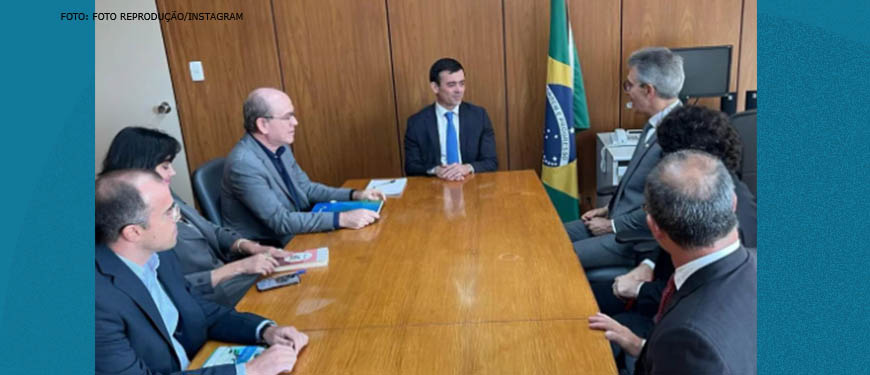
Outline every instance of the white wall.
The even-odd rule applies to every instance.
[[[119,130],[127,126],[136,125],[161,129],[183,143],[159,21],[117,21],[95,21],[95,173],[100,172],[102,161],[112,139]],[[157,12],[155,0],[95,0],[95,12]],[[171,183],[172,190],[190,204],[194,202],[186,156],[183,149],[172,164],[178,174]],[[169,114],[157,114],[156,107],[164,101],[173,106]]]

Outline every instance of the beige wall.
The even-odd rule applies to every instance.
[[[164,45],[159,24],[155,21],[125,22],[95,22],[95,174],[102,169],[102,161],[112,139],[119,130],[126,126],[137,125],[161,129],[183,143]],[[157,12],[154,0],[95,0],[95,12]],[[194,204],[186,155],[183,149],[172,164],[178,174],[172,181],[172,190],[189,203]],[[165,115],[156,113],[155,107],[164,101],[170,104],[174,110]]]

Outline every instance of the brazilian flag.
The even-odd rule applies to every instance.
[[[579,197],[576,143],[574,134],[576,129],[584,130],[589,128],[589,118],[579,59],[568,18],[565,0],[551,0],[550,35],[548,56],[546,93],[547,97],[542,168],[542,182],[563,222],[579,219]]]

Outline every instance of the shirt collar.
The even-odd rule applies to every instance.
[[[459,114],[459,109],[461,105],[461,102],[451,110],[447,110],[446,108],[442,106],[436,100],[435,105],[436,114],[439,119],[444,117],[445,112],[453,112],[454,114],[454,118],[457,118]]]
[[[659,124],[664,118],[668,114],[674,109],[680,105],[680,100],[677,99],[661,111],[652,116],[649,121],[653,128],[657,128]]]
[[[262,149],[266,154],[268,156],[273,159],[276,159],[281,157],[281,156],[285,151],[285,146],[280,146],[274,153],[271,151],[264,145],[255,137],[251,136],[251,137]]]
[[[717,261],[736,251],[740,246],[740,241],[738,240],[733,243],[719,250],[689,262],[679,267],[675,271],[674,280],[677,291],[692,274],[704,267]]]
[[[156,275],[156,271],[160,264],[159,257],[156,253],[152,254],[146,262],[144,266],[138,264],[116,253],[114,254],[123,261],[140,280],[145,281],[147,275]]]

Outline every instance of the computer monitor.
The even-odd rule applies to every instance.
[[[682,57],[685,76],[684,84],[679,96],[680,98],[699,97],[716,97],[728,94],[729,90],[732,45],[720,46],[670,49],[676,54]]]

